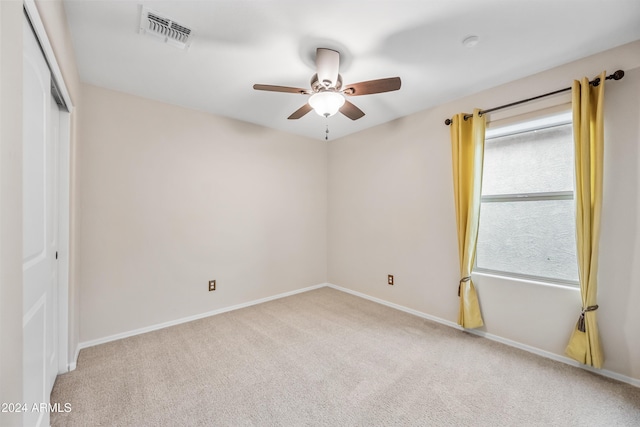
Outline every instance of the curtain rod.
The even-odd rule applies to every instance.
[[[542,98],[561,93],[571,90],[573,88],[570,87],[558,90],[530,98],[514,102],[496,107],[485,110],[481,110],[478,115],[483,115],[491,112],[514,106],[536,100]],[[618,70],[610,75],[606,77],[606,80],[621,80],[624,76],[624,71]],[[599,77],[589,83],[594,86],[598,86],[600,83],[600,79]],[[444,123],[448,126],[452,123],[451,119],[447,118]],[[465,115],[464,120],[473,117],[473,115]]]

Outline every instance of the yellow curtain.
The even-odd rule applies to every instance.
[[[458,324],[465,328],[477,328],[483,326],[483,322],[476,290],[470,276],[475,257],[479,218],[482,177],[486,119],[478,114],[480,110],[476,109],[472,118],[464,120],[464,112],[453,116],[451,127],[451,134],[456,215],[461,279],[458,286],[458,293],[460,306],[459,311]]]
[[[600,84],[592,87],[586,77],[580,82],[574,81],[572,88],[573,122],[574,132],[576,185],[575,193],[576,205],[576,229],[577,251],[582,307],[582,311],[568,343],[565,354],[581,363],[601,368],[604,360],[598,330],[596,312],[598,307],[597,302],[598,251],[600,231],[600,222],[602,203],[604,136],[603,115],[605,71],[599,76]]]

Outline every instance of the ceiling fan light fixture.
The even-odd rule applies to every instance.
[[[309,99],[308,103],[314,110],[317,114],[324,117],[328,117],[332,116],[338,112],[345,102],[345,98],[341,93],[333,91],[322,91],[312,95]]]

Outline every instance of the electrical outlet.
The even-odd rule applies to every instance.
[[[215,291],[216,289],[216,280],[210,280],[209,283],[209,291]]]
[[[388,275],[388,285],[394,285],[394,276],[392,275]]]

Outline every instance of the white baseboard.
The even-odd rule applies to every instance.
[[[76,347],[72,361],[68,364],[68,372],[74,371],[76,368],[79,355],[81,348],[80,344],[79,343]]]
[[[324,283],[287,292],[223,308],[199,314],[157,324],[105,337],[79,343],[75,359],[77,363],[78,352],[82,349],[141,334],[200,319],[240,309],[278,299],[309,291],[327,286],[328,284]],[[76,363],[69,364],[75,369]]]
[[[423,318],[458,329],[463,330],[460,326],[453,322],[431,315],[397,304],[393,303],[356,291],[329,283],[327,286],[340,291],[351,294],[355,296],[375,302],[401,311]]]
[[[471,329],[464,329],[456,323],[403,306],[393,303],[352,290],[328,283],[327,286],[337,290],[357,296],[392,308],[457,329],[513,347],[550,359],[583,369],[596,374],[623,382],[640,388],[640,379],[636,379],[616,372],[604,369],[597,369],[587,365],[582,364],[570,358],[508,339],[483,331]]]
[[[597,374],[623,382],[627,383],[640,388],[640,380],[612,371],[604,369],[598,369],[591,366],[582,364],[568,357],[564,356],[524,344],[489,333],[485,331],[473,330],[466,330],[466,332],[514,347],[534,354],[560,362],[589,371],[590,372]]]
[[[583,369],[596,374],[623,382],[640,388],[640,380],[612,371],[604,369],[598,369],[582,364],[567,357],[501,337],[487,332],[470,329],[464,329],[454,322],[431,315],[356,291],[329,283],[324,283],[256,300],[199,314],[121,333],[81,343],[77,347],[73,361],[69,365],[69,371],[75,370],[80,350],[86,348],[113,341],[153,331],[239,309],[325,287],[329,287],[365,299],[432,321],[491,340],[538,355],[550,359]]]

